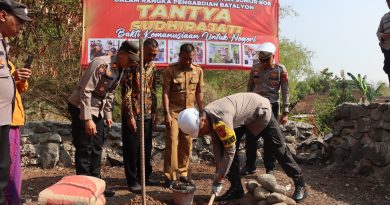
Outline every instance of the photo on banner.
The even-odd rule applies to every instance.
[[[208,59],[207,63],[211,65],[241,65],[240,54],[241,48],[241,44],[237,43],[228,43],[212,42],[208,42],[207,45],[207,55]]]
[[[257,61],[258,57],[258,52],[260,45],[261,44],[246,44],[245,46],[244,44],[243,55],[243,65],[246,66],[251,66]]]
[[[159,45],[158,48],[158,52],[156,58],[154,60],[155,63],[167,63],[166,56],[166,40],[157,39],[156,41],[157,41]]]
[[[116,55],[119,48],[121,44],[125,39],[120,39],[94,38],[90,38],[88,42],[88,62],[92,61],[95,57],[104,56],[106,55],[111,56]]]
[[[187,41],[180,41],[174,40],[176,41],[168,41],[168,51],[169,49],[168,62],[171,63],[178,62],[180,50],[180,46],[184,44],[185,43],[190,43]],[[199,64],[205,64],[205,43],[202,41],[193,41],[189,42],[195,47],[195,52],[194,63]]]

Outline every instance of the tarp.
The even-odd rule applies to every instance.
[[[155,38],[159,43],[159,53],[155,60],[159,67],[165,67],[170,63],[177,62],[180,45],[186,42],[194,43],[195,49],[195,63],[206,69],[246,69],[250,68],[256,55],[256,50],[259,44],[266,42],[273,42],[278,48],[278,32],[279,0],[207,0],[203,1],[197,0],[84,0],[83,4],[84,10],[84,25],[82,55],[81,64],[85,68],[94,57],[104,55],[112,55],[116,53],[122,41],[127,40],[138,41],[139,37],[148,38]],[[277,62],[279,58],[278,51],[276,57]]]

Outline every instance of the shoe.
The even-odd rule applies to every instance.
[[[274,170],[268,170],[267,169],[266,174],[274,175]]]
[[[244,191],[243,189],[239,189],[231,187],[229,187],[231,188],[222,195],[223,196],[218,197],[215,199],[217,203],[218,202],[229,201],[243,198],[244,196]]]
[[[303,176],[299,176],[294,178],[293,179],[295,186],[295,190],[293,195],[292,198],[298,203],[304,200],[307,196],[307,190],[306,190],[304,181],[302,177]]]
[[[141,185],[137,182],[134,183],[134,184],[128,187],[129,191],[137,194],[141,194],[142,189]]]
[[[256,173],[256,168],[249,168],[245,166],[240,172],[240,175],[243,176]]]
[[[116,194],[115,193],[114,191],[109,189],[105,189],[105,191],[103,193],[105,197],[112,197]]]
[[[159,186],[160,184],[160,182],[155,180],[150,179],[146,179],[145,184],[148,186]]]
[[[165,180],[164,185],[165,188],[171,188],[172,184],[173,184],[173,180]]]

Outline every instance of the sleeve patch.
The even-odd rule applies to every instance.
[[[236,138],[234,130],[233,130],[227,126],[226,125],[224,122],[220,121],[217,123],[213,124],[213,128],[215,132],[216,132],[223,144],[225,148],[227,148],[231,147],[235,144],[236,140]]]

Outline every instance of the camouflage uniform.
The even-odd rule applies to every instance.
[[[126,73],[121,83],[122,87],[122,131],[123,151],[123,155],[125,167],[125,173],[128,186],[132,186],[135,182],[140,181],[141,172],[140,174],[140,133],[139,131],[141,122],[140,115],[141,110],[140,101],[140,72],[139,68],[134,68]],[[152,171],[151,161],[152,141],[153,117],[156,113],[157,106],[156,85],[156,73],[155,71],[156,67],[154,63],[150,62],[144,66],[144,113],[145,159],[145,175],[147,181]],[[133,116],[136,121],[137,127],[136,131],[129,127],[129,121]]]

